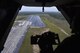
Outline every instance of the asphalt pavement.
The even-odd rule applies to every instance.
[[[23,21],[19,20],[20,21],[16,21],[14,22],[18,22],[20,23],[15,26],[13,26],[11,30],[5,43],[3,51],[0,53],[18,53],[20,46],[21,46],[24,39],[26,32],[27,34],[28,29],[30,26],[35,27],[40,27],[38,28],[42,27],[45,27],[45,25],[42,21],[40,17],[37,15],[30,15],[27,19]]]

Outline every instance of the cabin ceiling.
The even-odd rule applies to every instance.
[[[36,1],[36,0],[14,0],[23,5],[25,5],[25,6],[42,6],[42,2],[44,2],[45,0],[44,1],[43,0],[38,0],[39,2]],[[45,6],[56,6],[56,5],[64,5],[65,4],[73,3],[74,2],[74,0],[46,0],[51,2],[46,2]],[[41,2],[42,1],[42,2]]]

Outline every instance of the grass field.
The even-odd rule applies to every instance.
[[[63,39],[65,39],[66,37],[69,37],[64,33],[57,27],[54,24],[59,24],[51,21],[52,19],[49,19],[44,16],[40,16],[43,21],[46,24],[46,27],[45,28],[29,28],[28,31],[26,34],[24,41],[23,42],[22,45],[19,51],[19,53],[33,53],[32,45],[30,44],[30,37],[31,37],[31,35],[35,35],[35,34],[41,34],[42,32],[46,30],[49,29],[51,31],[59,34],[59,37],[60,37],[60,41],[63,41]],[[66,31],[70,32],[70,30],[67,29],[65,29]],[[63,25],[65,25],[64,23]],[[64,27],[65,28],[65,26]],[[60,24],[59,25],[60,25]],[[70,34],[70,33],[69,34]]]
[[[19,53],[33,53],[32,45],[30,43],[30,39],[31,35],[42,34],[40,33],[46,29],[47,28],[31,28],[33,29],[29,29],[26,35],[21,47],[19,51]]]
[[[65,38],[67,37],[67,35],[61,31],[58,27],[55,26],[53,22],[52,22],[48,19],[44,17],[42,17],[43,22],[47,25],[45,26],[50,29],[50,31],[57,33],[58,33],[61,41]]]

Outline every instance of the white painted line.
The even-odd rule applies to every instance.
[[[70,36],[66,31],[54,24],[53,25],[55,26],[65,34],[68,36]]]

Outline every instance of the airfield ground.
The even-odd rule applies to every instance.
[[[30,39],[31,35],[33,35],[40,34],[46,30],[50,30],[51,31],[59,34],[60,41],[62,42],[63,40],[64,39],[69,36],[70,36],[70,31],[71,31],[67,22],[64,20],[57,19],[47,14],[43,15],[39,15],[44,23],[46,24],[46,27],[42,28],[29,28],[28,32],[26,34],[25,38],[21,47],[19,51],[19,53],[33,53],[33,47],[30,43]],[[20,16],[20,19],[22,19],[20,15],[19,17],[18,15],[18,19]],[[53,47],[56,48],[56,46]],[[28,17],[28,15],[26,16],[27,17]],[[36,52],[38,52],[37,50]],[[22,17],[23,17],[23,16],[22,15]],[[25,17],[25,16],[24,16],[24,17]]]

